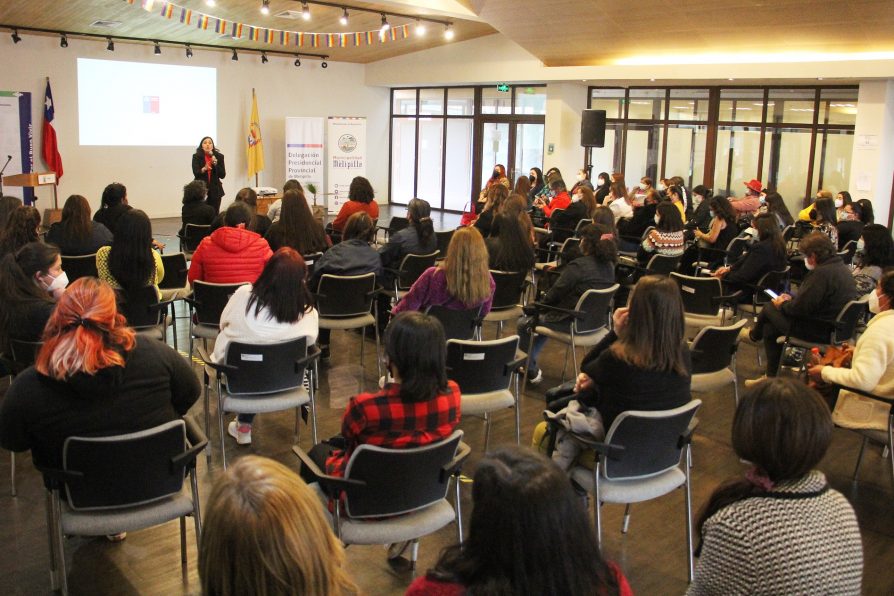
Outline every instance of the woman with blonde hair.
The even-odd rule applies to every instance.
[[[424,311],[430,306],[442,306],[448,309],[463,310],[479,307],[481,316],[485,315],[490,311],[495,284],[488,267],[488,253],[483,237],[475,227],[467,227],[456,230],[449,244],[446,257],[441,263],[424,271],[400,302],[392,310],[393,315],[403,311]]]
[[[319,498],[296,474],[278,462],[258,456],[242,457],[217,479],[208,500],[198,565],[203,595],[210,596],[242,594],[277,595],[299,594],[314,595],[333,595],[356,593],[357,589],[343,568],[345,558],[343,548],[330,529]]]

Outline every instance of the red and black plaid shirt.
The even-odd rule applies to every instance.
[[[400,385],[395,383],[388,385],[381,391],[375,394],[365,393],[352,398],[344,414],[341,434],[346,439],[346,450],[333,452],[326,462],[327,473],[342,477],[347,462],[354,448],[362,444],[368,444],[390,448],[409,448],[433,443],[448,437],[460,421],[460,389],[454,381],[448,381],[448,393],[438,395],[426,401],[416,402],[402,400],[400,396]]]

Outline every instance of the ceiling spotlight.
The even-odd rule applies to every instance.
[[[112,38],[110,36],[108,39],[107,47],[107,51],[115,51],[114,43]]]
[[[427,30],[425,24],[418,20],[417,21],[415,31],[416,35],[421,37],[425,35]]]
[[[386,15],[382,12],[381,19],[381,27],[380,31],[384,32],[388,30],[390,28],[390,24],[388,23]]]
[[[16,30],[15,28],[11,36],[12,40],[15,44],[17,44],[23,39],[19,36],[17,28]]]
[[[269,4],[269,0],[263,0],[261,8],[260,7],[260,12],[264,15],[269,15],[270,11]]]
[[[205,0],[205,4],[210,7],[214,7],[216,4],[215,0]]]
[[[307,21],[311,19],[311,16],[309,7],[306,1],[302,1],[302,18]]]
[[[234,61],[238,61],[238,55],[236,49],[233,49],[232,54],[231,60]]]
[[[348,12],[346,8],[343,8],[343,13],[339,20],[339,21],[342,26],[346,26],[348,23]]]
[[[451,25],[447,25],[445,29],[444,36],[445,40],[452,40],[454,37],[454,32]]]
[[[154,51],[154,53],[156,56],[161,55],[161,48],[159,44],[159,42],[155,42]]]
[[[64,33],[61,37],[60,42],[60,47],[65,48],[69,47],[68,46],[68,42],[67,37]]]
[[[193,56],[193,51],[191,47],[192,46],[187,45],[185,50],[187,59],[188,58],[192,58]]]
[[[294,62],[294,66],[296,67],[300,67],[301,65],[301,63],[300,58],[296,58]]]
[[[326,61],[322,61],[321,66],[324,69],[328,68],[328,63]]]

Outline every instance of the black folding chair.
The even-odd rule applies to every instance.
[[[96,261],[96,254],[77,256],[61,256],[61,265],[68,278],[70,283],[82,277],[98,277],[98,271]]]

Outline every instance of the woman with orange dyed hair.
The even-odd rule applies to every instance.
[[[183,416],[198,398],[201,389],[197,377],[186,361],[167,345],[157,340],[136,335],[117,311],[114,290],[107,284],[95,278],[80,278],[69,286],[61,296],[44,330],[43,343],[34,365],[18,375],[10,387],[0,410],[0,445],[12,451],[31,450],[35,464],[50,467],[61,467],[63,443],[70,436],[107,436],[145,430]]]

